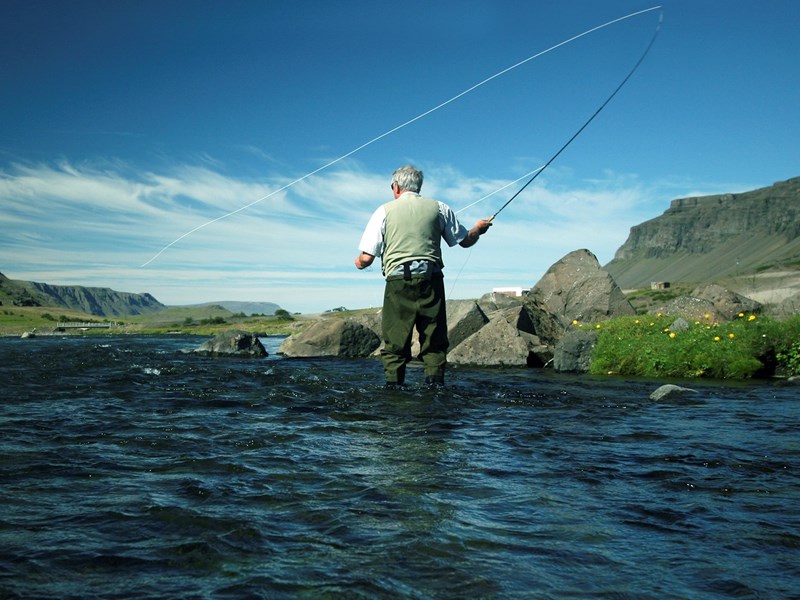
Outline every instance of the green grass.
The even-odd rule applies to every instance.
[[[103,335],[126,333],[145,334],[157,334],[172,333],[207,336],[231,329],[241,329],[265,335],[288,335],[300,330],[311,321],[289,316],[248,316],[232,313],[221,307],[171,307],[155,313],[122,317],[101,318],[79,312],[49,307],[32,307],[0,306],[0,335],[20,335],[25,332],[35,330],[41,333],[53,331],[57,321],[104,322],[115,322],[119,325],[113,328],[81,331],[82,334]]]
[[[52,330],[58,321],[103,322],[115,320],[107,319],[85,314],[81,312],[50,307],[32,307],[0,306],[0,334],[9,334],[18,335],[34,329],[43,330]]]
[[[691,295],[692,287],[687,285],[675,285],[666,289],[658,289],[644,288],[628,293],[626,297],[632,305],[638,314],[643,314],[655,306],[665,304],[670,301],[681,296],[687,296]]]
[[[800,315],[783,322],[748,314],[742,314],[735,321],[716,323],[707,319],[689,324],[687,330],[671,330],[676,317],[664,315],[647,315],[619,318],[592,325],[574,324],[579,328],[594,328],[599,332],[590,370],[591,374],[611,374],[650,377],[697,377],[745,379],[776,374],[797,375],[800,364]]]

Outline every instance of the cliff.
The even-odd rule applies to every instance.
[[[739,277],[773,270],[800,271],[800,177],[749,192],[673,200],[663,215],[633,227],[627,240],[605,267],[623,289],[648,287],[652,281],[699,283],[718,281],[727,277]]]
[[[102,317],[117,317],[150,313],[160,311],[166,307],[148,293],[140,294],[114,291],[108,288],[54,285],[43,283],[14,280],[9,279],[0,272],[0,304],[16,306],[36,306],[71,309]]]

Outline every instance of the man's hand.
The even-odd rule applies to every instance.
[[[475,226],[470,230],[465,238],[460,242],[460,246],[466,248],[470,247],[476,243],[481,235],[483,235],[492,225],[492,218],[487,219],[482,219],[476,222]]]
[[[357,269],[362,270],[370,266],[374,260],[375,256],[363,252],[356,257],[354,262]]]
[[[487,219],[482,219],[476,222],[475,229],[478,229],[480,235],[485,234],[492,225],[492,218]]]

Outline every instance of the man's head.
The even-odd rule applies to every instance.
[[[395,184],[398,191],[401,190],[419,193],[423,182],[423,172],[412,166],[408,165],[399,168],[393,173],[392,180],[392,186],[394,190]]]

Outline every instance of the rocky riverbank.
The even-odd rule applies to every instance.
[[[448,360],[451,364],[512,367],[552,367],[560,371],[586,371],[595,340],[592,332],[578,329],[577,324],[598,323],[611,318],[636,314],[636,310],[611,276],[589,250],[576,250],[556,262],[525,297],[510,297],[499,294],[488,294],[477,300],[448,301],[448,329],[451,345]],[[356,357],[380,356],[380,309],[353,316],[334,316],[320,319],[303,331],[292,335],[281,345],[279,352],[287,357],[321,357],[325,356]],[[762,304],[720,285],[707,285],[696,288],[690,295],[675,298],[665,304],[651,307],[649,311],[695,319],[702,317],[719,322],[734,319],[739,312],[760,313],[765,309]],[[784,303],[797,301],[800,296],[793,295],[784,299]],[[416,354],[419,344],[414,336],[412,354]]]

